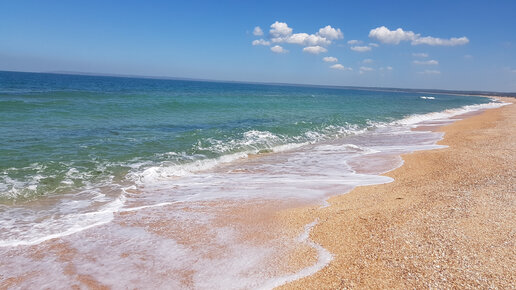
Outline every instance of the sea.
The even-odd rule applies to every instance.
[[[464,114],[504,105],[491,98],[467,95],[358,88],[182,80],[39,73],[0,72],[0,284],[26,288],[68,288],[72,285],[86,286],[94,282],[116,288],[226,289],[270,288],[314,273],[331,261],[332,254],[308,239],[308,232],[318,221],[305,225],[294,238],[269,222],[272,214],[304,203],[325,207],[330,196],[347,193],[356,186],[391,182],[392,178],[381,175],[402,165],[400,154],[447,147],[437,144],[444,134],[426,129],[451,123]],[[313,249],[314,261],[296,270],[272,261],[301,245]]]

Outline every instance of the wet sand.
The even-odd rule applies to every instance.
[[[283,216],[287,225],[294,227],[316,218],[320,221],[310,233],[311,240],[321,245],[335,256],[325,268],[313,275],[280,287],[287,289],[398,288],[516,288],[516,177],[516,98],[500,98],[513,104],[496,109],[492,109],[437,129],[447,134],[439,144],[450,146],[443,149],[424,151],[403,155],[404,166],[385,174],[395,179],[392,183],[382,185],[359,187],[346,194],[329,198],[330,207],[305,207],[285,212]]]

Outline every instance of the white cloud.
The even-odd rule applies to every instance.
[[[330,68],[338,70],[349,71],[353,70],[352,69],[344,66],[341,64],[335,64],[331,66],[330,67]]]
[[[350,45],[357,45],[362,43],[362,41],[356,40],[350,40],[346,42]]]
[[[308,53],[317,54],[327,52],[326,46],[330,45],[333,40],[342,39],[343,35],[342,31],[329,25],[319,29],[317,33],[313,34],[303,33],[293,33],[293,29],[284,22],[275,21],[274,23],[270,25],[269,38],[255,40],[251,43],[254,45],[261,45],[268,46],[272,44],[275,46],[271,47],[272,52],[281,53],[289,52],[282,47],[283,46],[273,44],[295,44],[304,46],[303,51]],[[264,33],[259,26],[256,26],[253,32],[256,35],[261,35]]]
[[[414,60],[413,63],[419,65],[437,65],[440,63],[436,60],[428,60],[426,61]]]
[[[413,58],[414,57],[418,57],[425,58],[429,56],[427,53],[412,53]]]
[[[271,50],[272,51],[276,53],[288,53],[288,50],[286,50],[282,47],[278,45],[276,45],[270,48]]]
[[[370,38],[375,39],[383,43],[390,44],[398,44],[402,41],[411,40],[415,39],[416,35],[413,31],[405,31],[400,28],[392,31],[385,27],[386,26],[381,26],[370,31],[369,36]]]
[[[380,46],[376,43],[369,43],[369,46],[373,47],[377,47]]]
[[[369,46],[354,46],[350,48],[351,50],[359,52],[366,52],[371,50],[371,47]]]
[[[386,26],[382,26],[371,30],[369,34],[369,38],[375,39],[383,43],[390,44],[398,44],[402,41],[411,41],[411,45],[416,45],[425,44],[435,46],[450,46],[463,45],[469,43],[469,39],[465,36],[459,38],[453,37],[449,39],[445,39],[428,36],[424,37],[411,31],[405,31],[401,28],[394,30],[389,30]]]
[[[326,26],[326,27],[319,29],[318,34],[317,32],[318,35],[330,40],[342,39],[343,38],[343,34],[340,29],[336,29],[332,27],[329,25]]]
[[[366,64],[369,64],[374,62],[373,59],[371,59],[367,58],[369,59],[364,59],[362,62]]]
[[[292,32],[292,28],[288,27],[288,26],[286,23],[277,21],[271,25],[270,33],[274,38],[283,37],[290,35]]]
[[[361,74],[365,74],[363,73],[368,72],[374,71],[374,68],[363,66],[361,66],[359,70],[360,75]]]
[[[418,73],[420,74],[435,75],[442,73],[438,70],[426,70]]]
[[[311,46],[303,48],[303,51],[306,52],[313,54],[316,54],[323,53],[327,52],[327,49],[323,47],[319,46]]]
[[[469,43],[469,39],[466,37],[461,37],[459,38],[453,37],[449,39],[444,39],[429,36],[425,37],[419,37],[415,39],[412,41],[412,45],[416,45],[425,44],[433,46],[450,46],[463,45]]]
[[[271,25],[270,34],[270,41],[274,43],[284,43],[295,44],[305,46],[327,46],[331,44],[332,40],[341,39],[344,37],[340,29],[333,28],[329,24],[325,27],[320,29],[317,33],[313,34],[303,33],[297,33],[293,34],[293,29],[289,27],[287,23],[277,21]]]
[[[270,42],[263,39],[258,39],[260,40],[254,40],[252,43],[253,46],[261,45],[265,46],[269,46],[270,44]]]
[[[253,35],[258,36],[262,36],[263,34],[263,33],[262,29],[258,26],[256,26],[253,31]]]
[[[328,56],[330,57],[324,57],[323,60],[325,62],[336,62],[339,60],[335,57],[334,57]]]
[[[465,60],[466,59],[470,59],[474,57],[473,56],[469,54],[468,54],[464,55]]]
[[[311,34],[311,36],[310,34],[306,40],[306,43],[309,45],[330,45],[332,41],[324,37],[317,35],[315,35]]]
[[[331,44],[331,41],[321,36],[312,34],[302,33],[298,33],[290,35],[283,37],[276,37],[271,39],[273,42],[278,43],[286,43],[312,46],[321,45],[325,46]]]
[[[302,45],[305,43],[306,39],[309,35],[305,33],[298,33],[296,34],[290,35],[282,37],[278,37],[272,38],[272,41],[278,43],[284,42],[293,44],[297,44]]]

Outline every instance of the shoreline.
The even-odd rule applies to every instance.
[[[516,191],[510,184],[515,184],[516,162],[514,154],[509,153],[516,143],[510,129],[516,122],[515,98],[495,97],[499,100],[512,103],[512,105],[482,111],[450,124],[428,129],[446,133],[444,138],[436,144],[449,147],[435,150],[418,151],[402,155],[403,165],[382,175],[394,178],[392,183],[357,187],[345,194],[329,197],[327,207],[313,206],[285,211],[282,216],[287,226],[297,227],[306,220],[315,219],[319,220],[310,233],[310,240],[327,249],[335,258],[319,272],[279,287],[283,289],[318,288],[332,289],[337,288],[474,287],[514,287],[516,283],[516,269],[510,262],[516,259],[514,243],[514,226],[510,223],[516,219]],[[493,231],[498,240],[508,237],[502,243],[496,243],[492,235],[484,235],[482,230]],[[483,247],[496,247],[505,249],[494,255]],[[492,218],[480,221],[478,216],[487,214]],[[506,203],[501,204],[496,198],[503,195]],[[493,158],[504,160],[502,164],[493,163]],[[482,206],[481,200],[490,201],[489,205]],[[481,184],[478,180],[487,180],[489,184]],[[501,220],[496,213],[505,212]],[[494,222],[498,227],[498,231],[492,230]],[[499,194],[493,197],[492,191]],[[507,209],[501,209],[506,204]]]
[[[173,282],[188,288],[201,287],[228,287],[234,283],[247,283],[251,288],[263,282],[265,288],[286,287],[311,278],[324,271],[330,261],[338,257],[333,250],[314,238],[317,228],[327,224],[327,218],[320,218],[320,211],[334,210],[333,205],[326,209],[328,204],[343,192],[349,193],[351,189],[346,189],[337,183],[330,186],[313,189],[328,193],[321,203],[286,196],[282,201],[262,197],[250,197],[242,204],[239,199],[195,201],[188,205],[169,201],[148,205],[135,197],[142,193],[135,191],[128,192],[134,199],[126,204],[127,208],[115,212],[111,221],[107,224],[71,235],[66,235],[29,246],[19,247],[4,250],[9,257],[24,256],[35,265],[53,257],[60,257],[54,266],[66,266],[63,278],[68,281],[78,281],[89,286],[98,285],[109,286],[110,282],[81,263],[82,255],[86,254],[101,260],[101,264],[114,265],[122,269],[124,261],[132,261],[142,256],[147,257],[139,267],[155,268],[154,262],[161,263],[159,270],[137,278],[134,283],[143,283],[150,278],[158,283]],[[298,155],[294,151],[280,155],[266,154],[259,156],[251,156],[244,162],[234,162],[215,171],[235,175],[251,173],[262,163],[269,165],[273,162],[280,163]],[[378,161],[362,155],[359,160],[349,159],[347,164],[354,173],[370,174],[391,181],[389,173],[397,170],[393,167],[387,171],[377,171]],[[160,242],[164,240],[173,240],[179,247],[169,259],[159,258],[153,250],[149,251],[145,245],[151,242]],[[199,275],[218,277],[211,267],[192,269],[192,265],[202,266],[210,264],[231,265],[223,269],[236,277],[232,281],[221,279],[216,281],[198,280]],[[42,276],[44,271],[40,269],[32,278],[16,271],[0,284],[6,287],[17,285],[33,285],[33,279]],[[403,168],[403,161],[394,150],[381,158],[387,164],[399,162]],[[128,230],[141,234],[154,236],[133,242],[126,236]],[[177,270],[174,275],[166,277],[164,272],[171,273],[169,269],[175,269],[177,258],[190,262]],[[80,244],[81,240],[94,240],[98,249],[92,252]],[[449,119],[458,119],[477,114],[486,110],[481,110],[459,115],[452,115]],[[109,257],[111,253],[101,253],[105,247],[118,254],[106,260],[100,257]],[[317,151],[307,151],[303,153],[313,159]],[[338,167],[334,179],[339,179],[343,167]],[[90,275],[87,282],[82,281],[81,275]],[[406,127],[418,120],[407,119]],[[422,147],[439,147],[422,142]],[[304,211],[302,214],[294,217],[291,213]],[[95,236],[110,236],[96,241]],[[260,277],[253,282],[245,278]],[[158,196],[170,191],[155,192]],[[193,254],[184,255],[186,248]],[[247,256],[241,254],[241,250],[248,251]],[[113,248],[113,241],[121,245]],[[432,123],[428,126],[441,127]],[[444,111],[437,114],[451,114]]]

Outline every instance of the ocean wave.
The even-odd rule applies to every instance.
[[[164,179],[185,176],[200,172],[256,154],[283,152],[299,148],[308,144],[313,144],[352,135],[359,135],[378,128],[386,128],[396,126],[414,126],[422,122],[433,120],[445,119],[472,111],[499,107],[506,104],[501,102],[492,102],[483,104],[465,106],[458,108],[424,114],[413,114],[402,119],[388,122],[378,122],[369,120],[363,125],[346,123],[342,125],[308,126],[305,131],[293,136],[276,133],[265,130],[248,130],[237,136],[222,138],[207,138],[192,145],[192,149],[188,152],[169,152],[158,154],[153,158],[131,160],[114,164],[107,162],[98,161],[93,168],[78,167],[71,163],[54,164],[51,170],[45,164],[35,163],[23,168],[9,168],[0,173],[0,198],[6,200],[15,200],[19,198],[28,198],[59,193],[77,192],[85,188],[92,188],[109,185],[115,177],[112,167],[125,168],[130,172],[120,178],[142,185],[146,183]]]
[[[92,188],[111,185],[115,177],[113,172],[106,168],[112,164],[104,162],[96,162],[93,167],[88,169],[71,162],[52,162],[47,164],[39,163],[33,163],[28,166],[17,168],[13,167],[5,169],[0,173],[0,200],[30,199],[39,196],[47,196],[60,193],[75,193],[87,188]]]
[[[6,221],[0,228],[0,247],[7,247],[35,245],[48,240],[67,236],[94,227],[111,222],[114,217],[114,213],[118,211],[124,206],[125,200],[125,196],[121,194],[118,198],[103,205],[96,210],[79,213],[74,213],[79,210],[75,207],[79,201],[75,200],[70,203],[62,203],[59,205],[60,211],[55,213],[48,213],[47,217],[42,216],[43,212],[36,212],[23,208],[13,208],[0,212],[2,219]],[[96,200],[94,198],[90,200],[84,200],[84,206],[88,206]]]
[[[131,173],[130,179],[135,181],[139,185],[151,184],[157,181],[186,176],[212,169],[223,164],[246,158],[250,155],[265,153],[282,152],[299,148],[306,145],[332,140],[351,135],[359,135],[376,128],[383,128],[397,126],[413,126],[419,123],[431,120],[445,119],[462,114],[479,110],[500,107],[507,103],[491,102],[486,104],[470,105],[438,112],[411,115],[399,120],[389,122],[378,122],[368,121],[367,126],[346,123],[344,126],[330,125],[323,127],[319,130],[311,130],[304,132],[301,136],[288,137],[267,131],[250,130],[243,133],[242,138],[225,141],[211,138],[206,140],[205,145],[197,144],[196,150],[216,153],[221,155],[215,158],[207,158],[203,155],[193,156],[182,152],[182,162],[163,162],[158,165],[148,167]],[[376,153],[376,150],[368,148],[354,148],[352,144],[348,144],[346,149],[341,146],[338,150],[347,150],[351,149],[362,150],[362,154]],[[170,154],[179,154],[171,152]]]
[[[183,153],[170,152],[165,154],[171,156],[180,156],[173,162],[166,161],[156,165],[145,168],[140,168],[132,171],[129,175],[129,179],[134,181],[139,185],[150,184],[156,181],[179,177],[188,176],[200,172],[212,169],[223,164],[246,158],[251,155],[283,152],[296,149],[311,144],[353,134],[361,134],[368,129],[356,125],[347,124],[344,126],[331,125],[323,127],[321,131],[309,130],[298,136],[289,137],[266,131],[251,130],[243,133],[242,138],[225,141],[212,138],[207,139],[204,143],[210,145],[197,144],[194,151],[205,151],[223,155],[213,158],[206,158],[206,156],[201,154],[194,155]]]
[[[291,139],[266,131],[250,130],[242,134],[242,139],[234,141],[230,146],[247,146],[248,150],[222,155],[216,158],[207,158],[203,155],[191,155],[184,153],[168,153],[184,163],[163,162],[158,165],[137,159],[125,164],[131,169],[126,177],[135,186],[151,186],[166,181],[176,182],[175,178],[193,175],[239,159],[247,158],[251,154],[260,154],[264,152],[279,152],[292,151],[287,164],[277,168],[278,172],[289,171],[283,179],[274,180],[271,176],[277,176],[274,169],[270,175],[255,176],[251,178],[237,174],[231,176],[230,185],[244,184],[246,180],[253,183],[249,189],[232,192],[226,187],[218,188],[221,176],[210,173],[197,178],[183,180],[180,186],[193,186],[193,190],[182,192],[186,197],[172,196],[154,196],[144,203],[126,208],[126,193],[120,185],[116,185],[122,193],[115,197],[109,197],[95,192],[101,185],[91,184],[90,192],[81,197],[77,195],[61,199],[61,204],[53,207],[54,212],[24,212],[24,208],[4,208],[0,214],[7,218],[0,235],[0,246],[34,245],[43,241],[68,235],[110,222],[118,211],[135,211],[147,208],[167,205],[189,198],[185,195],[196,193],[195,200],[220,198],[222,193],[226,192],[228,197],[237,197],[263,195],[262,184],[277,183],[277,188],[272,186],[269,194],[277,198],[296,195],[300,198],[313,198],[317,196],[324,196],[324,191],[317,188],[320,182],[330,182],[334,186],[354,186],[389,182],[393,179],[375,175],[358,174],[346,166],[346,158],[385,152],[396,154],[418,150],[441,148],[422,139],[421,144],[410,146],[404,143],[369,147],[352,143],[337,144],[317,143],[322,140],[334,140],[335,137],[354,134],[361,135],[377,124],[371,123],[366,128],[355,125],[337,126],[333,125],[324,127],[319,131],[307,131],[299,139]],[[408,116],[404,119],[392,122],[392,126],[401,126],[405,132],[411,132],[406,128],[423,121],[447,118],[476,110],[499,107],[506,103],[492,103],[475,105],[433,113]],[[68,185],[76,179],[84,178],[84,171],[68,165],[68,169],[64,174],[63,182]],[[40,164],[31,164],[30,169],[41,172],[45,167]],[[220,150],[225,153],[228,149],[218,147],[202,147],[206,150]],[[304,146],[310,146],[308,151],[294,151]],[[34,182],[41,180],[42,176],[34,175]],[[99,170],[106,167],[111,164],[99,164]],[[223,146],[222,142],[212,142],[217,146]],[[323,169],[328,175],[323,176],[319,174]],[[171,183],[165,182],[166,188],[170,189]],[[390,138],[400,139],[393,133]],[[306,188],[310,184],[316,188]],[[290,188],[285,182],[291,182]],[[312,153],[308,158],[306,152]],[[301,172],[291,171],[295,168]],[[286,140],[291,142],[280,144]],[[111,178],[109,182],[114,186]],[[416,135],[422,133],[412,132]]]
[[[509,104],[510,103],[498,102],[491,102],[489,103],[480,104],[474,105],[469,105],[458,108],[424,114],[416,114],[408,116],[400,120],[390,123],[393,125],[415,125],[422,122],[433,120],[444,119],[471,112],[480,110],[496,108]]]
[[[200,143],[193,147],[195,151],[206,151],[216,153],[222,153],[233,152],[236,150],[241,150],[245,151],[256,150],[271,148],[277,145],[279,145],[285,142],[287,138],[284,136],[278,135],[268,131],[250,130],[243,133],[241,138],[233,138],[228,140],[224,140],[213,138],[207,138]]]

